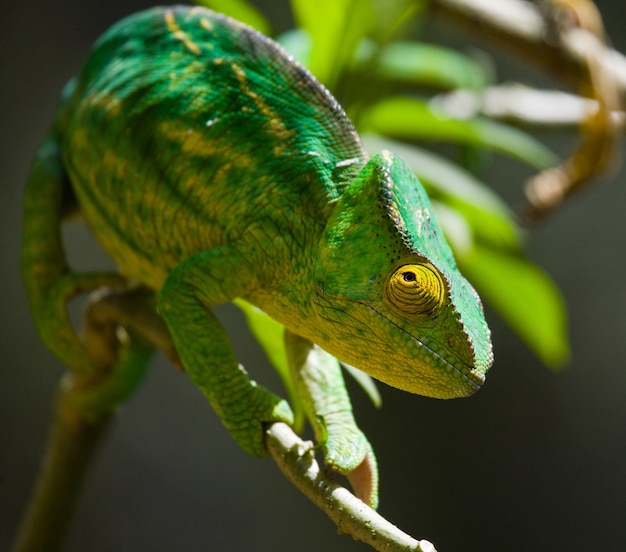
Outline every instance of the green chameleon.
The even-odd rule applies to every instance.
[[[374,453],[354,421],[338,362],[347,363],[396,388],[435,398],[466,397],[480,388],[492,360],[490,336],[478,295],[458,271],[424,189],[403,161],[386,150],[368,159],[351,123],[328,91],[276,43],[237,21],[198,7],[153,8],[120,21],[98,40],[81,74],[67,85],[49,137],[38,151],[26,190],[22,269],[33,316],[44,343],[68,366],[78,371],[92,361],[70,325],[65,305],[72,295],[102,286],[142,285],[156,291],[158,312],[168,327],[183,368],[208,399],[236,441],[252,455],[265,455],[264,425],[275,421],[294,422],[288,402],[251,381],[236,357],[224,329],[210,308],[234,300],[248,312],[254,306],[284,327],[284,346],[299,397],[324,451],[327,464],[341,473],[351,473]],[[121,273],[72,273],[67,264],[60,235],[60,224],[78,210]],[[375,505],[375,489],[368,489],[366,500]]]

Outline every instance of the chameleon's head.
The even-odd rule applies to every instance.
[[[459,272],[424,189],[415,176],[400,159],[385,151],[372,158],[338,200],[328,223],[319,254],[315,278],[316,341],[331,354],[382,381],[403,390],[436,398],[466,397],[479,389],[493,360],[489,330],[486,324],[480,299],[473,288]]]

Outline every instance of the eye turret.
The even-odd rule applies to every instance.
[[[400,267],[393,272],[387,281],[385,287],[385,295],[390,304],[399,314],[408,315],[431,315],[438,311],[445,301],[446,293],[444,282],[438,271],[428,263],[422,264],[407,264]]]

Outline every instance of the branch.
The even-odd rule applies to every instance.
[[[553,90],[541,90],[518,83],[506,83],[476,91],[470,90],[457,90],[447,93],[443,93],[433,97],[430,103],[452,117],[464,118],[480,115],[520,126],[536,128],[570,128],[579,126],[598,110],[598,102],[590,98],[585,98],[575,94]],[[611,114],[615,124],[622,132],[626,129],[626,113],[621,110]]]
[[[590,43],[598,44],[598,39],[593,33],[577,28],[566,31],[559,41],[547,40],[551,35],[550,23],[543,17],[541,10],[530,2],[519,0],[431,0],[429,10],[432,14],[469,32],[473,36],[491,43],[527,61],[549,75],[575,89],[586,80],[587,48]],[[601,43],[599,61],[612,76],[618,86],[622,96],[626,96],[626,57],[620,53]]]
[[[72,390],[62,382],[41,468],[37,476],[37,482],[22,520],[12,548],[13,552],[56,552],[62,550],[64,541],[74,515],[82,487],[98,448],[110,424],[111,416],[104,416],[92,422],[78,415],[67,405],[72,403]]]
[[[84,322],[84,344],[98,369],[96,373],[66,373],[60,384],[51,428],[42,465],[38,474],[35,488],[25,511],[12,548],[13,552],[56,552],[61,550],[79,500],[83,484],[93,463],[98,447],[107,433],[117,407],[133,393],[146,371],[153,348],[149,342],[131,330],[128,334],[120,330],[120,310],[111,309],[110,300],[124,296],[127,306],[136,304],[144,298],[133,292],[111,292],[106,295],[99,291],[86,311]],[[131,312],[130,316],[139,319],[146,318]]]
[[[346,489],[335,482],[321,470],[313,455],[313,444],[302,441],[285,423],[274,423],[267,429],[266,442],[270,453],[285,476],[334,521],[340,532],[348,534],[380,551],[397,552],[436,552],[434,546],[428,541],[415,539],[403,532],[357,498]]]
[[[580,126],[580,141],[570,156],[559,165],[537,174],[526,183],[525,191],[529,204],[522,217],[528,222],[540,219],[552,212],[569,197],[615,166],[616,162],[621,129],[614,115],[621,110],[626,91],[626,59],[608,46],[600,13],[591,0],[542,0],[540,9],[529,3],[518,0],[501,0],[495,3],[484,0],[433,0],[431,8],[435,14],[442,14],[461,24],[481,37],[485,37],[534,64],[557,79],[564,81],[582,95],[595,100],[597,108],[585,117]]]
[[[177,367],[181,365],[166,326],[155,310],[152,293],[141,289],[118,291],[102,289],[92,294],[85,318],[84,339],[86,347],[103,369],[93,377],[81,378],[69,373],[62,383],[56,408],[54,426],[49,438],[44,464],[39,475],[36,488],[14,544],[13,552],[52,552],[60,550],[78,500],[81,487],[91,465],[95,451],[117,406],[123,403],[136,388],[146,369],[153,346],[162,350]],[[434,546],[426,540],[418,541],[401,531],[321,471],[311,452],[313,447],[299,439],[286,424],[272,424],[268,429],[266,443],[271,454],[283,473],[337,524],[339,530],[380,550],[391,552],[435,552]]]

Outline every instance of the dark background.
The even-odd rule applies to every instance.
[[[547,269],[564,291],[570,310],[573,357],[566,371],[553,373],[546,370],[492,312],[487,312],[494,336],[496,361],[483,390],[471,399],[446,402],[414,396],[382,386],[384,407],[377,412],[357,389],[353,391],[358,418],[378,453],[381,473],[381,513],[418,538],[432,539],[441,552],[483,550],[534,551],[623,550],[626,539],[626,380],[624,344],[626,340],[625,245],[624,219],[626,194],[623,170],[576,200],[528,236],[529,255]],[[365,546],[337,534],[335,527],[282,477],[271,460],[251,459],[235,445],[201,396],[186,378],[160,358],[138,394],[121,410],[120,419],[105,444],[86,489],[68,545],[67,551],[272,550],[366,550]],[[61,87],[82,63],[93,40],[116,19],[151,4],[134,0],[104,2],[69,0],[52,2],[20,1],[4,7],[0,19],[0,165],[2,172],[0,211],[0,360],[0,551],[7,547],[33,482],[45,439],[55,386],[64,368],[41,346],[29,316],[18,270],[22,191],[34,150],[46,131]],[[613,45],[626,52],[625,12],[622,2],[599,1]],[[73,259],[81,266],[102,266],[104,260],[78,225],[68,231]],[[499,162],[493,175],[494,186],[512,197],[524,172],[512,162]],[[262,382],[275,381],[267,369],[262,369],[257,348],[237,336],[240,359]],[[282,26],[290,24],[283,1],[272,4]],[[241,328],[238,314],[222,308],[230,328]],[[503,58],[502,74],[515,76],[518,69]]]

